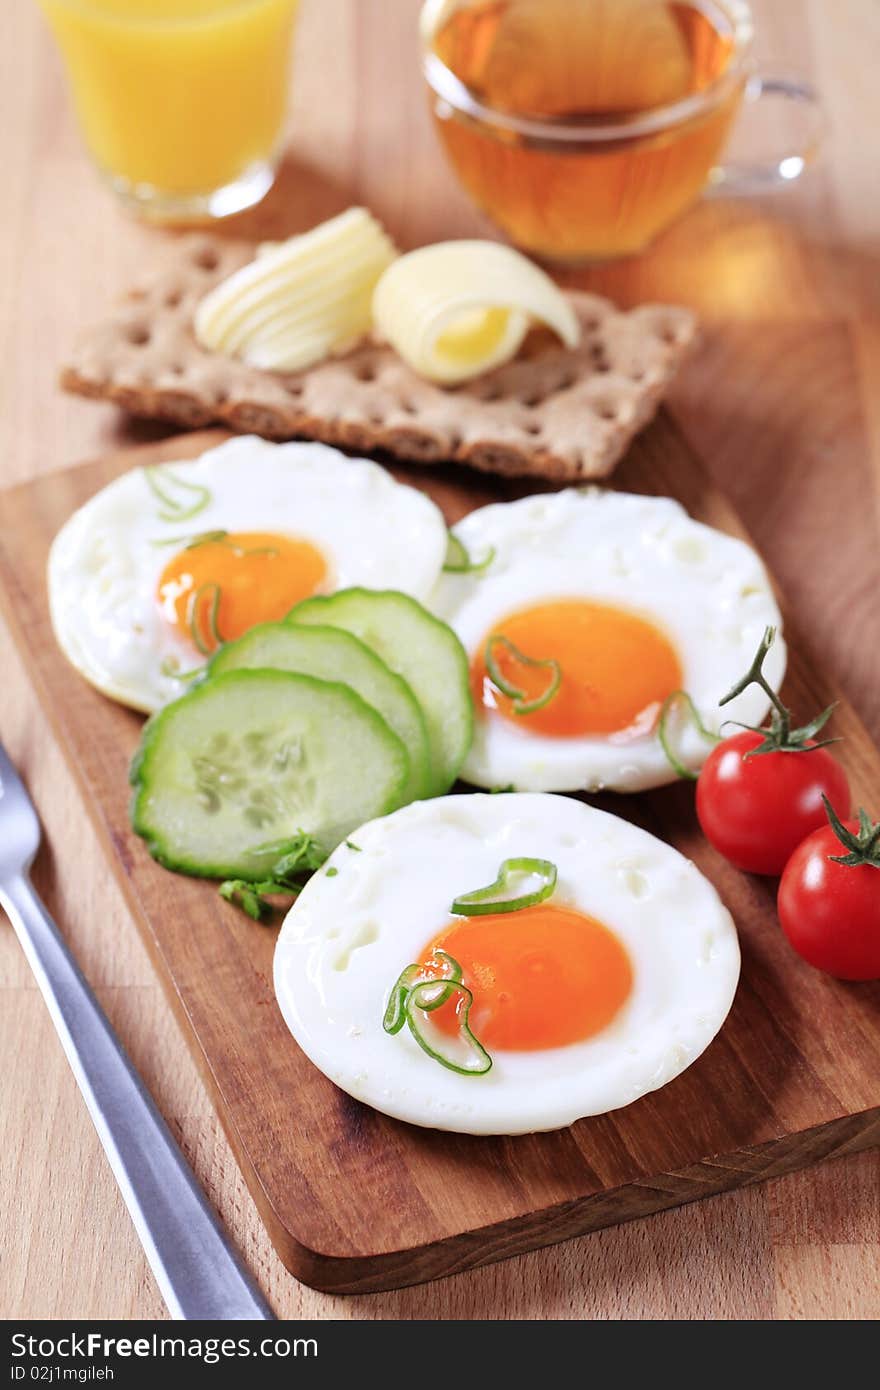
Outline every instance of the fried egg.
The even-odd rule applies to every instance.
[[[726,720],[758,725],[770,706],[764,691],[753,685],[721,710],[718,703],[750,667],[766,625],[780,626],[780,615],[764,565],[747,543],[692,520],[679,504],[669,499],[616,493],[592,488],[530,497],[473,511],[453,529],[477,570],[444,575],[432,600],[433,610],[454,628],[469,654],[477,719],[474,742],[461,776],[476,786],[540,791],[639,790],[674,780],[676,775],[657,738],[658,715],[667,696],[678,689],[688,692],[708,732],[717,733]],[[692,723],[678,730],[676,756],[684,766],[698,770],[712,744]],[[767,658],[765,674],[777,686],[785,670],[785,644],[778,636]]]
[[[399,483],[372,461],[348,459],[336,450],[312,443],[273,444],[252,436],[230,440],[195,460],[131,470],[100,491],[70,518],[52,544],[48,569],[50,610],[57,639],[66,656],[85,678],[111,698],[149,712],[184,692],[181,676],[200,666],[220,642],[234,639],[258,623],[280,620],[300,599],[350,586],[396,589],[423,600],[432,591],[443,563],[448,537],[441,512],[424,494]]]
[[[514,1134],[559,1128],[583,1117],[621,1108],[671,1081],[699,1057],[723,1024],[735,994],[740,962],[737,935],[730,915],[705,877],[676,850],[619,818],[561,795],[519,794],[455,796],[418,803],[361,827],[311,879],[285,918],[274,957],[277,1002],[295,1040],[315,1065],[342,1090],[388,1115],[423,1126],[475,1134]],[[482,1075],[454,1072],[424,1051],[408,1027],[389,1034],[382,1025],[398,977],[409,964],[431,965],[440,949],[460,965],[463,985],[473,993],[468,1025],[492,1062]],[[504,860],[523,856],[550,861],[558,870],[555,891],[542,903],[486,916],[456,916],[450,908],[456,896],[493,883]],[[432,1019],[442,1035],[460,1028],[460,1013],[451,999]]]

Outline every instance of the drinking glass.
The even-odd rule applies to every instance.
[[[39,0],[60,47],[84,140],[104,178],[126,204],[149,217],[178,221],[212,219],[235,213],[261,200],[274,181],[287,96],[290,48],[298,0]]]
[[[421,16],[423,70],[435,127],[457,178],[479,207],[520,247],[542,258],[567,264],[595,261],[641,252],[712,185],[749,190],[794,181],[817,149],[820,127],[817,93],[801,78],[760,74],[752,61],[753,15],[744,0],[515,0],[427,0]],[[772,98],[793,104],[801,118],[795,142],[763,164],[724,167],[720,159],[741,104]]]

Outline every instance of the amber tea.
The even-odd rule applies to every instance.
[[[477,203],[522,247],[551,259],[576,261],[638,252],[698,197],[722,148],[746,81],[735,17],[744,7],[710,3],[666,3],[661,0],[476,0],[473,4],[436,6],[433,25],[429,5],[426,70],[437,129],[460,180]]]

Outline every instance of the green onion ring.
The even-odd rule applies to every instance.
[[[439,1004],[426,999],[426,992],[430,986],[430,982],[416,983],[406,995],[404,1006],[406,1021],[415,1040],[427,1055],[448,1069],[461,1075],[483,1075],[492,1068],[492,1058],[469,1028],[469,1015],[473,1000],[473,993],[461,983],[449,981],[442,1003],[457,994],[462,1002],[458,1008],[459,1028],[459,1039],[467,1044],[472,1061],[470,1065],[459,1065],[429,1042],[424,1032],[424,1022],[420,1016],[420,1012],[430,1012]]]
[[[188,551],[210,543],[225,543],[227,537],[229,533],[225,530],[219,530],[211,532],[205,532],[193,537],[184,548]]]
[[[397,1034],[402,1028],[406,1020],[405,1004],[407,997],[422,969],[419,965],[411,964],[404,968],[396,980],[391,992],[383,1018],[383,1030],[390,1034]]]
[[[211,543],[225,546],[233,551],[236,555],[245,556],[262,554],[275,555],[279,553],[278,548],[272,545],[253,547],[240,546],[229,540],[229,532],[225,530],[215,530],[188,536],[155,539],[150,542],[155,547],[169,547],[176,544],[184,551],[189,551]]]
[[[445,986],[435,992],[432,1002],[420,1006],[429,1011],[439,1007],[449,998],[451,991],[448,986],[460,984],[462,977],[462,969],[458,962],[444,951],[438,950],[433,953],[448,973],[440,977],[427,974],[425,965],[411,964],[404,968],[392,989],[383,1019],[383,1027],[386,1032],[395,1034],[401,1030],[406,1019],[406,1001],[411,991],[419,985]]]
[[[221,592],[219,584],[206,582],[191,593],[187,607],[187,622],[195,645],[202,654],[208,656],[218,647],[223,646],[223,640],[220,636],[217,621]],[[212,647],[205,643],[200,628],[199,606],[202,595],[213,594],[208,619],[208,631],[216,647]]]
[[[554,659],[533,659],[524,654],[507,638],[501,634],[493,634],[485,641],[484,660],[487,672],[493,684],[504,694],[513,700],[513,712],[519,715],[527,715],[545,707],[556,694],[561,684],[562,674],[559,662]],[[543,694],[531,701],[525,700],[525,691],[515,686],[502,675],[492,648],[496,645],[502,645],[520,663],[527,666],[547,669],[552,673],[549,685]]]
[[[663,751],[670,765],[680,779],[697,780],[699,774],[685,766],[672,748],[669,740],[668,725],[669,719],[676,704],[683,702],[686,706],[690,720],[702,738],[714,745],[720,741],[719,737],[705,727],[691,697],[687,691],[677,690],[667,696],[662,705],[658,721],[657,734]]]
[[[211,501],[211,492],[207,487],[189,482],[180,478],[166,467],[148,466],[143,469],[146,482],[156,498],[166,510],[158,513],[160,520],[173,522],[191,519],[200,513]],[[168,482],[181,489],[197,495],[194,501],[189,505],[166,490],[163,482]],[[161,473],[162,482],[158,479]]]
[[[164,659],[160,665],[160,673],[164,676],[178,681],[184,683],[190,682],[203,675],[206,669],[204,665],[185,671],[181,671],[175,668],[169,659]]]
[[[184,551],[193,549],[204,544],[222,542],[229,533],[224,530],[218,530],[194,534],[153,539],[150,544],[155,547],[165,547],[178,546]]]
[[[469,917],[515,911],[537,904],[549,898],[555,890],[558,875],[556,866],[551,861],[527,857],[505,859],[500,866],[496,880],[487,886],[462,894],[453,901],[450,910],[453,914]],[[541,887],[531,892],[505,899],[498,896],[507,887],[509,878],[515,874],[528,874],[537,876],[543,879]]]
[[[490,546],[484,558],[478,562],[473,560],[463,543],[453,532],[449,531],[446,556],[442,567],[443,572],[459,574],[484,572],[491,564],[495,558],[497,552],[495,546]]]

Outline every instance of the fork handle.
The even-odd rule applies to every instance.
[[[235,1252],[156,1107],[59,932],[27,878],[19,876],[0,884],[0,902],[8,913],[40,989],[164,1299],[173,1318],[192,1320],[269,1320],[275,1317]]]

